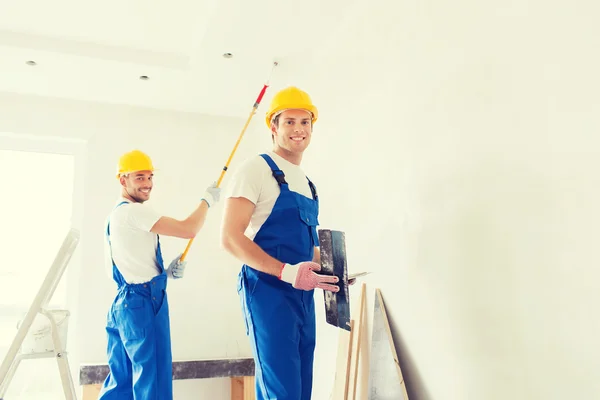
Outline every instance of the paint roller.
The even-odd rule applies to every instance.
[[[222,170],[219,178],[216,183],[216,187],[219,187],[233,157],[250,122],[257,110],[269,84],[272,75],[275,68],[279,63],[275,61],[273,64],[270,75],[259,94],[246,121],[236,142]],[[181,257],[180,256],[180,261],[184,261],[190,248],[192,244],[194,239],[192,237],[189,241]]]

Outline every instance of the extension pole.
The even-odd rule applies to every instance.
[[[256,112],[265,93],[267,88],[274,69],[278,64],[278,62],[274,62],[271,72],[267,81],[264,85],[257,98],[237,140],[227,160],[225,165],[222,170],[219,178],[216,184],[216,187],[219,187],[233,157],[249,124],[252,118]],[[189,241],[179,261],[184,261],[194,239],[192,237]]]

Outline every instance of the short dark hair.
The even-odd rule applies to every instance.
[[[278,127],[280,116],[282,114],[277,114],[272,120],[271,124],[275,124],[276,127]],[[274,142],[274,136],[272,133],[272,142]]]
[[[272,124],[273,123],[278,127],[279,122],[281,114],[276,115],[272,120]]]

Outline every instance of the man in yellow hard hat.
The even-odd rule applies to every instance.
[[[172,399],[172,361],[169,310],[166,290],[168,278],[182,278],[186,262],[180,262],[181,255],[177,257],[165,269],[158,236],[162,235],[188,239],[193,238],[203,226],[209,207],[219,200],[221,190],[213,185],[208,187],[197,208],[183,221],[159,214],[145,204],[153,188],[154,167],[149,156],[137,149],[125,154],[120,158],[117,176],[121,187],[121,197],[108,218],[106,229],[107,248],[109,252],[112,276],[118,288],[117,294],[109,310],[106,329],[108,338],[108,365],[110,370],[101,390],[99,400]]]
[[[314,288],[338,292],[337,277],[317,274],[320,269],[320,259],[317,234],[319,203],[315,186],[300,168],[303,154],[310,143],[314,124],[318,117],[318,112],[307,93],[295,87],[289,87],[276,93],[266,116],[266,123],[273,137],[273,151],[246,160],[234,174],[228,186],[221,234],[223,247],[244,263],[238,277],[238,290],[255,360],[256,399],[305,400],[311,399],[314,351],[316,342]]]

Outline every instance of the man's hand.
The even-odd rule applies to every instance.
[[[294,288],[308,291],[317,288],[334,292],[338,292],[340,287],[329,283],[337,283],[338,279],[336,276],[322,275],[317,274],[313,271],[318,271],[322,268],[319,264],[312,262],[302,262],[294,265],[288,264],[284,264],[280,275],[280,279],[291,284]]]
[[[174,259],[170,264],[166,271],[168,277],[174,279],[179,279],[183,277],[185,268],[187,263],[188,262],[184,260],[182,263],[180,260],[182,253]]]
[[[208,205],[210,207],[219,201],[220,199],[221,188],[216,187],[216,183],[215,181],[212,185],[207,188],[202,198]]]

